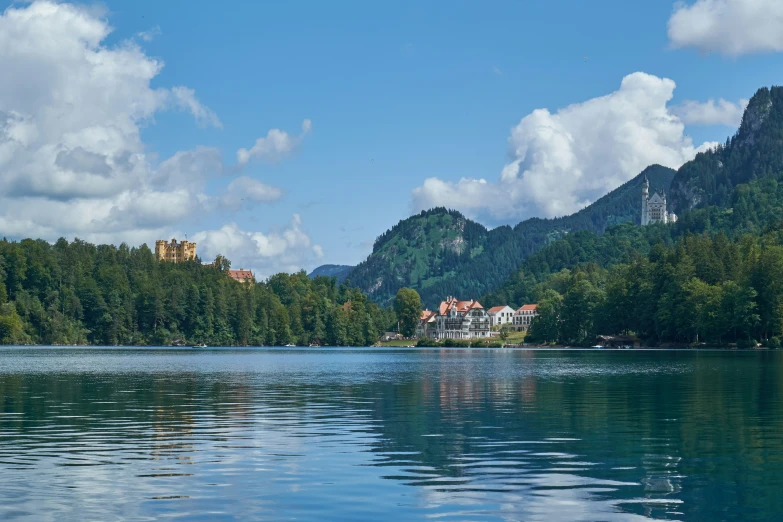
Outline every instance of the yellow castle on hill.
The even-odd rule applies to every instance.
[[[177,263],[183,261],[192,260],[196,258],[196,243],[192,242],[184,241],[178,243],[176,239],[172,239],[170,243],[164,240],[157,240],[155,246],[155,255],[157,260]]]

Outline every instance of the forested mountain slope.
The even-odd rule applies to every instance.
[[[716,150],[698,154],[695,159],[683,165],[677,172],[671,185],[669,200],[675,212],[681,214],[694,207],[706,205],[727,206],[734,186],[763,177],[775,176],[783,171],[783,87],[765,88],[758,90],[750,100],[744,112],[742,122],[737,132]]]
[[[674,225],[657,224],[644,227],[627,224],[611,228],[602,236],[586,231],[571,234],[546,246],[526,259],[510,278],[495,290],[483,296],[481,302],[486,306],[505,304],[516,306],[534,301],[540,296],[536,293],[535,286],[558,272],[589,264],[604,268],[628,262],[636,257],[648,255],[656,244],[671,245],[682,238],[695,235],[721,235],[730,240],[739,240],[744,237],[767,236],[783,228],[783,176],[753,180],[747,184],[739,184],[732,192],[725,208],[714,205],[686,211]]]
[[[403,220],[376,239],[372,254],[349,274],[350,283],[360,286],[374,301],[387,305],[401,287],[409,286],[421,292],[442,280],[451,278],[473,259],[481,255],[485,248],[501,248],[511,235],[511,229],[503,226],[490,232],[482,225],[468,219],[458,212],[441,208],[435,208]]]
[[[466,218],[458,212],[440,208],[424,211],[400,222],[376,240],[372,254],[348,274],[349,281],[363,290],[375,301],[384,305],[390,303],[399,288],[406,286],[417,289],[426,305],[431,307],[448,295],[471,297],[480,295],[502,283],[525,258],[550,242],[570,232],[586,230],[601,234],[611,225],[628,222],[639,223],[641,210],[641,184],[645,174],[650,181],[651,190],[668,189],[675,171],[655,164],[620,187],[575,214],[555,219],[528,219],[513,227],[503,226],[490,230]]]
[[[710,206],[687,211],[677,224],[642,227],[623,225],[610,229],[602,237],[586,231],[570,235],[545,247],[527,259],[506,283],[480,300],[487,306],[502,303],[538,302],[540,315],[531,326],[529,341],[571,344],[594,344],[597,334],[635,334],[650,344],[706,342],[715,345],[730,343],[751,347],[759,341],[770,347],[781,347],[783,340],[783,176],[761,178],[735,186],[726,207]]]

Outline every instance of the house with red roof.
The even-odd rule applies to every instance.
[[[434,337],[440,339],[467,339],[490,338],[490,319],[485,309],[479,302],[474,300],[460,301],[453,297],[449,297],[444,301],[440,303],[435,320],[436,327]]]
[[[246,283],[250,284],[255,283],[255,277],[251,270],[245,270],[241,268],[238,270],[233,270],[229,269],[228,273],[231,278],[241,283]]]
[[[426,337],[435,337],[437,326],[437,318],[438,312],[425,309],[421,314],[416,333],[417,337],[421,338]]]
[[[490,308],[487,312],[487,314],[490,318],[490,326],[492,327],[512,324],[515,311],[510,307],[506,305],[501,306],[497,306]]]
[[[524,331],[528,330],[533,319],[538,315],[537,310],[537,304],[525,304],[514,313],[513,320],[513,328],[518,331]]]

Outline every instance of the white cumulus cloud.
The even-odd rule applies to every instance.
[[[265,137],[258,138],[253,146],[249,149],[242,148],[237,151],[237,165],[244,166],[252,159],[262,159],[268,161],[275,161],[294,151],[299,145],[303,139],[312,129],[312,124],[309,119],[305,119],[302,124],[302,133],[298,136],[291,135],[284,131],[277,129],[270,129]]]
[[[198,125],[221,126],[216,114],[199,101],[193,89],[184,86],[152,87],[151,82],[164,67],[161,61],[146,55],[133,39],[110,45],[105,42],[112,30],[103,12],[95,8],[56,2],[38,1],[28,4],[14,4],[0,14],[0,218],[0,234],[11,238],[30,237],[54,240],[61,236],[103,243],[151,243],[158,238],[181,237],[183,228],[205,212],[214,209],[222,198],[242,197],[255,202],[269,202],[280,198],[281,190],[244,177],[231,181],[224,195],[210,196],[205,193],[209,182],[230,174],[223,164],[221,151],[213,147],[197,146],[160,160],[147,152],[149,148],[141,139],[141,126],[154,122],[154,116],[162,110],[183,110],[191,114]],[[249,233],[252,240],[263,246],[267,267],[296,265],[294,252],[310,240],[300,229],[298,218],[295,225],[278,234]],[[276,264],[274,251],[279,253],[281,261]]]
[[[197,242],[199,255],[203,259],[212,259],[219,254],[228,258],[232,263],[232,268],[252,269],[258,280],[262,280],[280,271],[294,272],[306,265],[315,263],[324,254],[321,245],[313,245],[309,236],[302,228],[301,218],[298,214],[294,214],[289,224],[281,230],[265,233],[242,230],[236,223],[227,224],[219,229],[199,232],[193,236],[192,240]]]
[[[617,187],[655,162],[675,169],[694,157],[697,152],[716,145],[708,142],[697,148],[684,133],[684,122],[667,107],[676,85],[672,80],[638,72],[625,77],[617,91],[560,109],[553,113],[546,109],[538,109],[526,116],[512,129],[509,141],[511,160],[503,169],[497,181],[465,178],[455,183],[431,177],[412,192],[414,210],[443,206],[460,209],[468,215],[495,223],[506,222],[533,216],[554,217],[572,213]]]
[[[123,42],[112,48],[101,43],[111,33],[108,24],[96,11],[62,3],[36,2],[22,7],[11,7],[0,15],[0,101],[0,212],[7,234],[53,236],[58,235],[92,237],[166,225],[182,216],[183,209],[192,208],[208,179],[223,173],[219,152],[207,146],[180,153],[158,164],[149,158],[140,137],[140,126],[159,111],[183,106],[198,119],[214,120],[213,113],[198,102],[193,91],[183,87],[153,89],[149,84],[164,64],[145,55],[133,42]]]
[[[668,22],[668,36],[672,46],[678,48],[692,47],[704,52],[716,52],[730,56],[737,56],[750,53],[783,51],[783,3],[779,0],[698,0],[693,4],[678,3]]]
[[[744,111],[748,103],[748,99],[741,99],[738,104],[720,98],[717,102],[713,99],[710,99],[706,102],[701,102],[690,100],[685,101],[677,106],[672,107],[672,112],[677,116],[687,125],[721,125],[737,127],[740,125]]]

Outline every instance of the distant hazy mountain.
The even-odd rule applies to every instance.
[[[346,265],[337,265],[327,264],[315,268],[309,275],[310,278],[314,278],[318,276],[337,277],[338,283],[344,281],[347,276],[354,267]]]
[[[527,219],[514,227],[504,226],[491,230],[467,218],[457,211],[440,208],[425,211],[401,221],[376,239],[371,256],[350,271],[348,277],[374,300],[382,304],[389,304],[400,287],[407,286],[417,289],[426,305],[431,307],[448,295],[467,298],[480,296],[502,283],[525,258],[547,244],[570,232],[581,230],[589,230],[600,234],[609,226],[626,222],[639,222],[641,214],[641,185],[644,175],[648,177],[652,191],[663,189],[668,190],[675,171],[655,164],[636,177],[575,214],[557,219]]]

